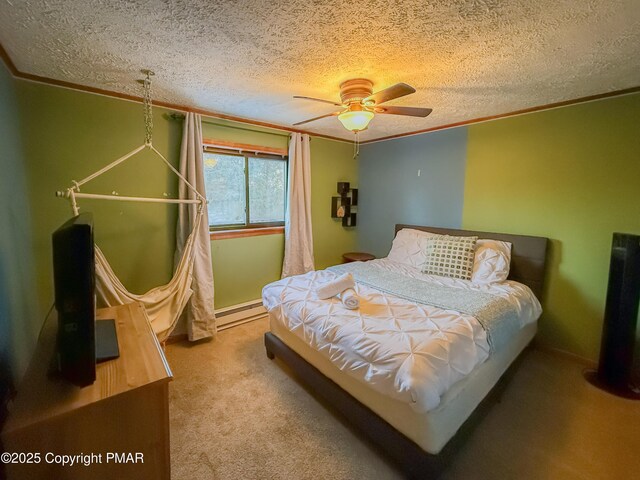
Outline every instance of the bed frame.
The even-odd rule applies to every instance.
[[[361,403],[305,360],[271,332],[267,332],[264,337],[267,357],[271,359],[277,357],[293,371],[303,384],[333,407],[368,438],[385,455],[395,461],[407,478],[414,479],[438,478],[473,429],[482,419],[499,397],[516,370],[522,354],[515,360],[498,382],[476,408],[439,454],[435,455],[426,452],[367,407]],[[538,298],[542,298],[545,273],[547,242],[547,238],[433,227],[406,225],[395,225],[395,233],[404,228],[410,228],[434,233],[461,236],[470,236],[511,242],[513,246],[509,278],[527,285],[531,288]]]

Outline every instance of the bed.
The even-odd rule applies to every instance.
[[[491,405],[516,367],[518,357],[535,336],[545,273],[547,238],[396,224],[396,234],[404,229],[454,236],[473,236],[512,243],[509,276],[505,283],[478,286],[466,281],[430,276],[388,259],[375,260],[371,263],[329,269],[281,280],[264,287],[263,301],[269,312],[271,331],[265,334],[267,357],[277,357],[292,369],[303,382],[330,404],[400,466],[409,478],[433,478],[439,474],[470,431]],[[358,310],[345,309],[339,299],[319,300],[314,294],[316,287],[343,272],[352,270],[358,277],[357,291],[363,302]],[[509,322],[510,328],[492,331],[490,325],[468,313],[465,301],[485,295],[499,300],[517,314]],[[435,283],[434,288],[454,289],[459,297],[460,311],[404,294],[414,285],[423,285],[424,281]],[[372,281],[370,275],[395,284],[405,284],[405,290],[396,286],[390,291]]]

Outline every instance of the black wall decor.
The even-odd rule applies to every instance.
[[[350,183],[348,182],[338,182],[337,185],[337,193],[341,196],[346,196],[349,194],[350,188]]]
[[[342,220],[342,226],[347,227],[351,227],[356,226],[356,209],[358,202],[358,189],[350,188],[350,182],[337,182],[337,193],[341,196],[336,196],[332,197],[331,212],[332,219],[333,218]]]

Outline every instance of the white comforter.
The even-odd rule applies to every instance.
[[[367,384],[377,391],[410,404],[417,411],[428,411],[438,406],[441,396],[454,384],[487,359],[490,351],[485,331],[475,318],[466,314],[411,302],[363,285],[355,285],[361,300],[360,308],[356,311],[345,308],[337,297],[322,301],[315,295],[316,286],[336,277],[334,272],[322,270],[283,279],[268,285],[263,289],[263,301],[273,321],[278,322],[326,357],[342,371]],[[541,312],[540,304],[529,288],[519,283],[510,281],[493,285],[475,285],[468,281],[423,274],[417,269],[385,259],[372,261],[376,266],[426,281],[457,288],[483,291],[507,298],[519,311],[520,327],[537,320]]]

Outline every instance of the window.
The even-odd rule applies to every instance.
[[[209,203],[209,225],[212,230],[237,229],[284,225],[287,175],[287,160],[280,157],[264,155],[246,155],[214,150],[204,152],[204,166],[205,186]]]

